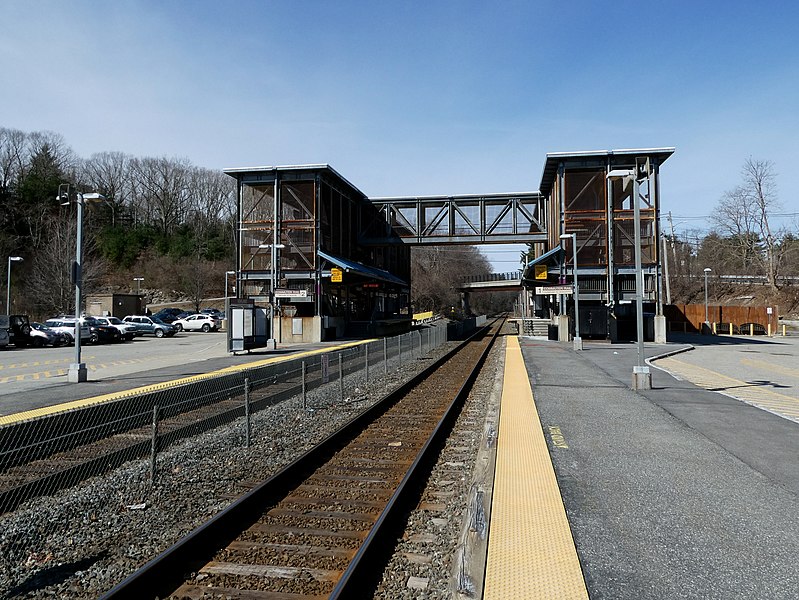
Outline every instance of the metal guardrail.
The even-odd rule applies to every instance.
[[[78,409],[69,410],[0,427],[0,514],[13,510],[25,501],[66,488],[132,460],[151,458],[151,479],[157,478],[157,455],[176,442],[231,422],[242,420],[242,431],[250,432],[249,419],[254,412],[299,394],[303,394],[303,405],[310,410],[316,406],[305,398],[309,391],[326,386],[330,391],[324,396],[326,405],[343,402],[349,392],[343,383],[348,376],[359,373],[366,379],[398,369],[447,341],[446,327],[430,327],[422,330],[313,356],[211,376],[198,380],[122,396]],[[241,441],[249,443],[249,432]],[[30,477],[31,470],[40,474]]]

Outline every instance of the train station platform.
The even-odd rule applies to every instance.
[[[630,390],[632,366],[636,361],[636,346],[587,342],[583,352],[575,352],[569,345],[539,339],[508,337],[484,591],[485,598],[719,599],[796,598],[799,581],[795,560],[799,543],[799,424],[787,417],[711,389],[704,389],[652,366],[653,390]],[[670,344],[646,346],[648,357],[691,346]],[[739,382],[751,388],[757,386],[741,372]],[[756,350],[764,353],[785,351],[777,345]]]

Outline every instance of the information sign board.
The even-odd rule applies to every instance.
[[[557,286],[536,286],[535,291],[536,295],[548,295],[552,294],[557,295],[568,295],[573,294],[573,285],[559,285]]]
[[[303,298],[307,296],[307,290],[303,289],[302,290],[294,289],[274,289],[274,298]]]

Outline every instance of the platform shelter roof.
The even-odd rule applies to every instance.
[[[592,162],[596,163],[600,159],[611,164],[628,162],[630,158],[646,156],[656,158],[660,165],[675,152],[675,147],[662,147],[660,148],[650,148],[628,149],[563,152],[548,153],[544,167],[538,191],[544,196],[548,196],[552,188],[557,173],[558,167],[561,162],[578,164],[582,162],[588,164]]]
[[[377,268],[364,265],[356,261],[335,256],[319,250],[318,256],[332,263],[348,272],[352,272],[368,278],[381,280],[386,282],[404,286],[409,284],[387,271]]]
[[[270,177],[277,173],[285,173],[297,175],[301,175],[305,173],[319,173],[326,174],[346,185],[359,196],[365,199],[367,196],[359,189],[328,164],[324,163],[318,164],[291,165],[224,168],[223,172],[243,182],[257,181],[259,177],[268,176]]]

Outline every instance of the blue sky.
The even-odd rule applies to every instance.
[[[328,162],[369,196],[476,193],[536,190],[547,152],[673,146],[677,151],[662,169],[662,212],[672,211],[678,231],[702,226],[722,193],[738,184],[745,158],[773,160],[784,213],[799,213],[799,115],[799,4],[790,2],[455,2],[353,2],[4,0],[0,5],[0,126],[32,131],[49,130],[61,133],[80,156],[113,149],[140,156],[181,156],[207,168]],[[500,253],[493,247],[489,254],[498,269],[515,269],[518,252]]]

